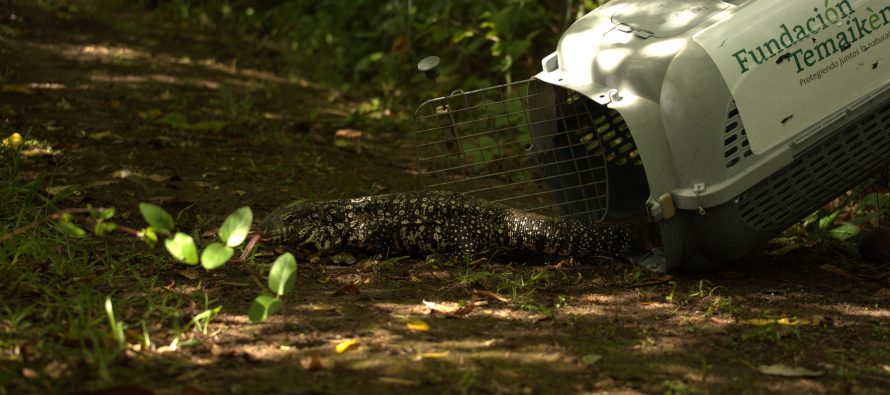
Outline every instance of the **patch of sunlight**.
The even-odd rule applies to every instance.
[[[110,58],[128,60],[146,57],[148,55],[143,52],[134,50],[134,49],[123,47],[108,46],[100,45],[86,45],[81,47],[80,52],[98,57],[106,57]]]
[[[483,350],[469,353],[472,358],[497,359],[509,360],[512,362],[516,362],[532,364],[532,363],[553,364],[553,366],[559,366],[558,362],[566,360],[567,356],[565,354],[551,350],[539,351],[503,350]]]
[[[843,303],[839,304],[824,306],[817,306],[837,313],[845,315],[862,317],[881,318],[887,319],[890,318],[890,309],[883,308],[879,308],[875,305],[871,306],[860,306]]]
[[[671,39],[655,42],[644,47],[641,52],[646,56],[655,57],[659,57],[668,56],[674,54],[686,46],[688,40],[684,39]]]
[[[204,79],[191,79],[185,80],[175,76],[164,74],[154,74],[146,76],[136,75],[111,75],[106,73],[98,72],[90,75],[90,80],[96,82],[119,84],[142,84],[150,82],[172,85],[183,86],[195,86],[207,89],[214,90],[218,89],[222,85],[218,82]]]
[[[35,82],[31,83],[25,84],[25,86],[31,89],[57,90],[61,90],[66,88],[65,84],[50,82]]]
[[[664,26],[670,29],[685,27],[693,20],[698,16],[698,12],[694,9],[689,8],[685,8],[671,13],[664,24]]]
[[[615,71],[633,51],[627,48],[610,48],[599,51],[596,58],[596,62],[599,70],[606,74]]]

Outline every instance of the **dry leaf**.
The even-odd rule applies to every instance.
[[[890,300],[890,289],[886,288],[881,288],[872,295],[873,298],[877,299]]]
[[[22,368],[22,369],[21,373],[23,377],[30,379],[38,379],[40,375],[39,374],[36,370],[29,368]]]
[[[415,321],[411,321],[406,324],[407,328],[411,331],[415,331],[424,332],[429,331],[430,327],[428,324],[423,321],[419,320],[413,320]]]
[[[117,142],[122,141],[123,137],[111,131],[103,131],[97,132],[87,134],[87,138],[100,142],[104,140],[111,139],[115,140]]]
[[[851,275],[844,270],[834,265],[830,264],[824,264],[820,266],[820,269],[827,272],[839,275],[843,277],[851,277]]]
[[[585,364],[586,365],[592,365],[596,363],[601,360],[604,356],[597,354],[586,354],[588,355],[584,355],[581,359],[581,362]]]
[[[306,370],[311,372],[325,369],[325,365],[321,357],[317,354],[313,354],[307,357],[301,358],[300,363],[301,367]]]
[[[190,280],[194,280],[198,279],[200,275],[197,269],[193,268],[190,268],[179,271],[178,274]]]
[[[482,291],[474,290],[474,294],[482,296],[485,296],[490,297],[500,302],[505,303],[510,303],[511,301],[512,300],[499,294],[495,292],[482,290],[484,291]]]
[[[450,318],[458,318],[466,315],[474,311],[477,306],[485,305],[485,301],[469,302],[464,307],[449,307],[433,302],[423,301],[423,304],[430,309],[431,314],[438,314]]]
[[[352,129],[341,129],[336,131],[336,137],[340,138],[355,139],[362,138],[363,132],[358,130]]]
[[[443,352],[432,352],[422,353],[418,354],[418,358],[421,359],[436,359],[443,358],[447,357],[450,353],[449,351],[445,351]]]
[[[0,92],[7,93],[15,93],[30,96],[34,95],[34,91],[24,86],[16,84],[5,84],[0,91]]]
[[[340,265],[350,265],[354,264],[357,260],[353,255],[347,252],[342,252],[332,256],[331,259],[332,263]]]
[[[631,288],[636,288],[660,284],[669,282],[674,279],[672,275],[664,275],[659,277],[649,280],[633,284],[628,287]]]
[[[349,339],[339,343],[335,348],[337,353],[342,353],[347,351],[355,347],[360,343],[360,339]]]
[[[818,377],[824,375],[824,371],[813,371],[805,368],[780,364],[775,364],[773,365],[762,365],[758,366],[758,371],[764,374],[776,376],[789,377]]]
[[[379,381],[383,383],[407,386],[419,386],[420,382],[416,381],[397,378],[389,377],[379,377]]]
[[[53,196],[55,196],[70,188],[72,188],[72,185],[59,185],[57,186],[48,186],[44,188],[47,193]]]
[[[360,289],[356,283],[351,283],[346,285],[331,293],[332,296],[351,295],[356,295],[360,294]]]

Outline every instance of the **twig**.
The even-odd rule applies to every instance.
[[[57,220],[67,213],[75,214],[86,213],[89,211],[84,208],[75,208],[73,209],[65,209],[57,211],[45,217],[6,233],[0,234],[0,243],[4,242],[12,238],[29,231],[51,220]]]
[[[29,231],[47,222],[59,220],[63,216],[66,214],[86,214],[90,212],[90,210],[86,208],[71,208],[59,210],[45,217],[23,226],[6,233],[0,234],[0,243],[4,242]],[[142,237],[142,233],[138,230],[129,227],[118,225],[115,229],[138,237]],[[97,221],[92,218],[86,218],[87,221],[94,225]]]
[[[661,284],[666,283],[674,279],[672,275],[665,275],[660,277],[647,281],[637,283],[629,285],[628,288],[638,288],[648,286]]]

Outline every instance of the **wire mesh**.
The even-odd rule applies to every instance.
[[[418,162],[421,174],[428,180],[427,188],[451,190],[543,214],[592,221],[602,220],[608,212],[608,182],[607,161],[622,165],[629,162],[638,162],[636,147],[621,139],[621,134],[630,136],[619,115],[574,92],[557,87],[529,92],[530,83],[544,84],[527,80],[470,92],[457,92],[452,95],[428,101],[420,106],[415,115],[415,131]]]

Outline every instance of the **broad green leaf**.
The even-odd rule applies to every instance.
[[[60,226],[64,233],[68,235],[73,237],[80,238],[86,236],[86,231],[77,225],[71,222],[61,222]]]
[[[829,231],[830,235],[836,239],[845,240],[857,235],[860,230],[859,226],[851,223],[845,223],[833,228]]]
[[[201,263],[204,268],[208,270],[211,270],[221,266],[227,262],[231,258],[234,253],[233,249],[218,242],[213,242],[204,249],[201,255]]]
[[[228,216],[220,228],[219,233],[220,237],[228,247],[235,247],[243,243],[247,236],[253,219],[250,207],[241,207],[233,213]]]
[[[108,207],[110,208],[106,208],[100,209],[99,214],[100,212],[101,219],[106,220],[112,218],[115,213],[115,208],[113,207]]]
[[[275,260],[269,274],[268,284],[270,289],[278,295],[282,295],[289,291],[293,288],[296,276],[297,266],[294,256],[290,253],[284,253]]]
[[[97,236],[102,236],[113,231],[118,227],[116,223],[110,222],[97,222],[94,231]]]
[[[179,261],[191,265],[196,265],[198,262],[198,257],[197,248],[192,237],[182,232],[177,232],[173,238],[167,238],[165,241],[165,246],[172,256]]]
[[[140,235],[141,239],[145,241],[150,247],[154,247],[157,243],[158,239],[156,231],[153,227],[150,226],[145,228],[140,231]]]
[[[821,218],[820,217],[819,224],[819,229],[821,230],[825,230],[829,228],[829,227],[840,213],[840,209],[828,215]]]
[[[248,314],[249,318],[252,322],[257,322],[265,320],[271,315],[281,311],[281,301],[274,296],[266,294],[263,294],[256,297],[249,308]]]
[[[139,204],[139,209],[144,218],[155,231],[163,233],[172,233],[175,226],[175,223],[171,215],[159,206],[145,202]]]
[[[86,231],[77,225],[73,221],[73,215],[67,212],[62,214],[59,220],[59,226],[62,231],[66,234],[70,236],[78,238],[86,236]]]

